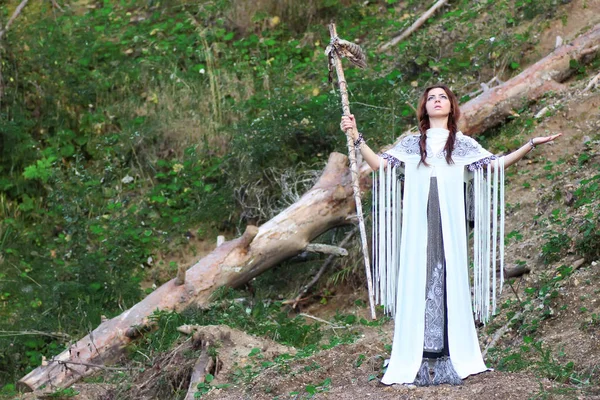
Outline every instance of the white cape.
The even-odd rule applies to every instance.
[[[503,158],[498,159],[479,145],[475,140],[458,132],[453,153],[453,164],[447,164],[443,150],[434,154],[432,148],[441,148],[432,134],[427,140],[427,166],[420,164],[419,135],[407,136],[386,153],[404,163],[404,186],[401,200],[401,182],[396,177],[398,167],[390,165],[374,175],[374,223],[373,227],[374,271],[377,299],[395,319],[394,338],[390,363],[382,380],[384,384],[413,383],[423,357],[427,248],[427,205],[431,175],[434,170],[437,177],[446,270],[448,348],[452,365],[461,378],[487,370],[480,351],[473,315],[468,270],[467,233],[464,182],[472,180],[475,204],[473,306],[477,317],[485,322],[495,310],[496,280],[496,255],[500,255],[500,270],[502,275],[503,251]],[[473,172],[469,172],[467,165],[479,165]],[[494,164],[493,173],[489,164]]]

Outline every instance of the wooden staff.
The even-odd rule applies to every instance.
[[[342,105],[343,115],[347,117],[350,113],[347,85],[341,61],[342,57],[348,58],[353,64],[361,68],[366,67],[365,56],[361,48],[355,44],[338,38],[335,26],[332,22],[329,26],[331,41],[325,52],[328,57],[329,61],[330,81],[333,66],[335,68],[337,75]],[[353,139],[350,130],[346,130],[346,134],[352,180],[352,184],[355,201],[360,233],[368,287],[369,300],[372,320],[376,318],[370,263],[368,253],[367,239],[360,194],[359,179],[359,172],[356,160],[356,153]]]

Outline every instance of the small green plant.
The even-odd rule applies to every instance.
[[[580,329],[586,332],[587,332],[591,331],[600,327],[600,314],[596,313],[593,313],[589,319],[587,319],[580,324]]]
[[[357,358],[354,364],[354,365],[356,368],[360,367],[363,363],[365,361],[366,357],[364,354],[360,354]]]
[[[542,258],[545,264],[549,264],[558,261],[566,255],[567,250],[571,247],[572,239],[566,234],[558,232],[552,231],[548,231],[543,234],[543,238],[547,241],[542,245]]]
[[[331,378],[327,378],[319,384],[317,385],[309,385],[305,386],[305,391],[309,394],[310,398],[314,397],[316,394],[325,392],[329,391],[331,384]]]
[[[214,376],[209,373],[204,376],[204,382],[200,382],[197,386],[198,391],[194,394],[194,398],[202,398],[203,395],[208,394],[211,390],[216,389],[222,389],[227,388],[231,386],[230,384],[223,384],[211,385],[214,380]]]

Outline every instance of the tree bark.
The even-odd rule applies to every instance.
[[[348,224],[348,218],[356,213],[347,156],[333,152],[320,179],[300,200],[259,228],[249,226],[243,236],[223,244],[188,270],[184,284],[176,286],[172,280],[164,284],[136,305],[115,318],[104,322],[88,335],[49,361],[47,365],[38,367],[18,382],[21,389],[34,390],[45,384],[48,388],[64,388],[97,370],[93,365],[102,365],[115,359],[122,353],[124,347],[141,332],[149,329],[148,317],[156,310],[170,310],[179,311],[193,304],[204,306],[209,305],[211,293],[223,285],[237,287],[284,260],[301,253],[312,240],[333,227]],[[596,53],[600,42],[600,24],[568,45],[561,47],[514,78],[470,101],[463,106],[463,132],[475,135],[503,121],[524,99],[531,101],[545,94],[547,90],[562,90],[561,82],[573,73],[568,62],[573,59],[583,62],[583,58]],[[360,190],[369,190],[371,169],[364,162],[360,169]]]

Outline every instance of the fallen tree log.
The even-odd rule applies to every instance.
[[[102,365],[117,358],[127,344],[149,328],[148,317],[156,310],[170,310],[179,311],[193,304],[204,306],[209,304],[211,294],[222,285],[237,287],[282,261],[301,253],[312,240],[333,227],[348,224],[355,213],[350,174],[346,156],[333,152],[320,179],[300,200],[260,227],[248,226],[242,237],[222,244],[187,271],[183,283],[177,287],[174,279],[161,286],[135,306],[116,317],[101,324],[92,332],[42,366],[35,369],[18,382],[20,389],[35,390],[44,385],[49,388],[64,388],[97,370],[93,365]],[[514,113],[513,108],[520,108],[523,100],[532,101],[542,96],[549,90],[563,90],[561,82],[572,74],[569,63],[571,59],[582,61],[586,57],[596,54],[600,45],[600,24],[569,44],[561,47],[517,76],[461,106],[463,116],[462,131],[468,134],[476,135],[501,122]],[[370,185],[370,168],[363,162],[360,171],[360,188],[365,191]],[[531,80],[531,89],[527,80]]]
[[[540,98],[545,94],[552,91],[561,92],[567,88],[562,83],[576,72],[571,66],[572,59],[584,64],[587,59],[591,60],[600,50],[600,25],[596,25],[586,33],[580,36],[571,42],[563,45],[516,76],[500,85],[495,87],[462,105],[461,110],[463,117],[459,126],[462,132],[469,135],[477,135],[505,120],[529,102]]]

